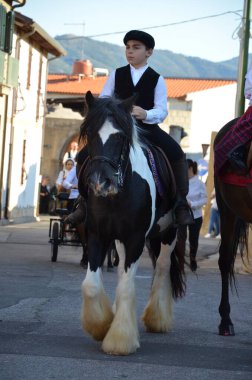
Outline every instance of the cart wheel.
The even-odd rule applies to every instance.
[[[58,251],[59,239],[59,226],[58,222],[53,223],[52,234],[51,253],[51,260],[52,262],[56,262],[57,260]]]

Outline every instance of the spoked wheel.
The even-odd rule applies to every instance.
[[[57,260],[58,251],[59,239],[59,224],[60,223],[56,222],[53,224],[52,233],[51,250],[51,260],[52,262],[56,262]]]

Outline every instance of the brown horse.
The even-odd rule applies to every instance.
[[[219,267],[221,274],[222,284],[221,301],[219,307],[219,312],[221,317],[221,321],[219,327],[219,335],[227,336],[234,335],[234,327],[230,315],[229,292],[229,284],[235,287],[234,264],[238,248],[239,246],[241,254],[247,249],[248,235],[248,226],[252,221],[252,199],[248,187],[243,187],[231,184],[224,183],[219,175],[215,175],[215,182],[216,198],[220,215],[221,237],[221,242],[219,250]],[[215,139],[215,144],[220,142],[225,133],[233,126],[237,119],[234,119],[224,126],[218,133]],[[233,171],[228,163],[222,169],[226,171]]]

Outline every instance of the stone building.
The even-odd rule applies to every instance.
[[[64,108],[61,103],[51,106],[50,112],[46,115],[46,124],[43,148],[42,153],[41,173],[44,175],[49,176],[51,185],[54,184],[60,170],[62,170],[62,164],[64,153],[69,150],[70,143],[73,141],[78,141],[80,126],[83,120],[83,118],[79,112],[75,112],[68,108]]]

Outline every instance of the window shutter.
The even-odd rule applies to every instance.
[[[5,46],[5,42],[6,24],[6,11],[5,7],[0,4],[0,50],[4,51]]]
[[[14,23],[15,17],[14,12],[11,11],[7,13],[6,18],[6,28],[5,43],[4,50],[9,54],[11,54],[12,50],[13,37],[14,29]]]

